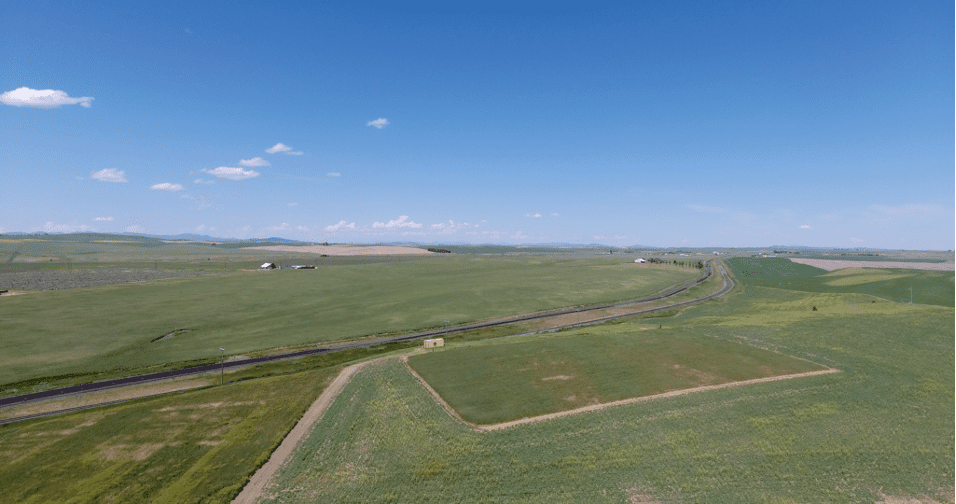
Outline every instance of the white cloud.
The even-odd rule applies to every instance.
[[[527,217],[535,218],[539,218],[543,216],[539,213],[535,213],[537,214],[526,214]]]
[[[328,178],[329,177],[340,177],[341,175],[341,173],[337,172],[331,172],[327,173]]]
[[[856,243],[862,243],[864,240],[858,238],[852,237],[848,239],[851,240],[849,241]]]
[[[123,183],[127,182],[124,171],[110,168],[100,170],[92,173],[91,177],[99,181],[115,183]]]
[[[268,227],[266,229],[270,231],[285,231],[291,229],[291,226],[287,223],[282,223],[281,225]]]
[[[377,129],[381,129],[390,123],[384,118],[378,118],[378,119],[371,121],[367,122],[367,126],[373,126],[377,128]]]
[[[253,170],[243,170],[242,168],[234,167],[219,167],[213,170],[208,170],[204,172],[220,178],[224,178],[237,181],[256,177],[260,175],[260,173]]]
[[[215,181],[203,179],[199,178],[201,179],[196,179],[194,180],[194,184],[203,184],[210,185],[215,184]]]
[[[255,158],[244,160],[240,160],[240,164],[244,166],[251,167],[257,167],[270,166],[270,162],[260,157],[253,157]]]
[[[90,226],[79,224],[57,224],[52,221],[47,221],[43,227],[46,232],[67,233],[83,232],[93,230]]]
[[[296,230],[300,231],[301,232],[308,232],[309,230],[310,229],[306,226],[303,226],[299,225],[301,226],[296,226]]]
[[[557,213],[553,213],[550,215],[555,216],[559,216],[559,214]]]
[[[334,225],[330,225],[325,227],[325,231],[336,231],[342,229],[349,229],[353,230],[356,228],[356,224],[353,222],[348,224],[345,220],[341,220],[340,222]]]
[[[814,229],[809,225],[804,224],[799,226],[800,229],[810,230]]]
[[[291,202],[286,205],[289,207],[293,207],[298,206],[298,202]]]
[[[422,224],[411,221],[408,216],[403,215],[396,220],[391,220],[387,223],[376,222],[372,224],[374,228],[402,228],[406,227],[411,228],[421,228]]]
[[[26,87],[22,87],[17,89],[0,94],[0,102],[11,106],[41,108],[47,109],[67,105],[79,104],[86,108],[91,108],[91,101],[95,98],[89,97],[72,98],[66,92],[58,90],[37,90]]]
[[[169,191],[179,191],[183,189],[183,187],[181,184],[165,183],[159,183],[152,186],[151,187],[152,190]]]
[[[282,143],[278,143],[265,151],[271,154],[279,153],[283,153],[289,155],[301,155],[304,153],[300,151],[295,151],[290,147]]]
[[[98,217],[94,218],[94,221],[113,221],[114,219],[114,218],[110,216],[111,217]]]

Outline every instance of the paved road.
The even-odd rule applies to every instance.
[[[336,345],[287,353],[191,367],[54,389],[35,393],[0,398],[0,409],[25,404],[81,394],[164,380],[171,378],[218,371],[222,368],[232,368],[345,350],[452,334],[465,331],[551,317],[631,305],[669,298],[686,291],[704,282],[712,276],[711,263],[709,260],[701,276],[689,282],[671,288],[651,297],[616,303],[533,314],[504,319],[406,335],[348,342]],[[667,310],[687,306],[725,295],[734,285],[721,264],[719,267],[725,282],[722,289],[716,293],[697,299],[655,308],[609,317],[548,329],[555,330],[566,327],[598,323],[608,320]],[[0,424],[48,415],[42,414],[3,420]],[[80,407],[67,410],[50,412],[49,415],[76,410]]]

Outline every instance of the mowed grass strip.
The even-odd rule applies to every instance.
[[[821,365],[751,346],[669,328],[638,331],[629,325],[612,325],[593,328],[579,329],[560,334],[517,338],[431,352],[410,357],[409,364],[467,421],[479,424],[491,424],[632,398],[703,386],[825,369]]]
[[[700,270],[667,266],[636,267],[619,259],[588,259],[454,256],[385,263],[327,265],[317,269],[224,274],[220,276],[165,280],[140,284],[114,285],[4,297],[0,302],[0,384],[51,376],[137,368],[220,357],[218,347],[225,347],[228,356],[272,348],[325,342],[388,332],[400,332],[497,317],[580,304],[591,304],[646,296],[698,276]],[[171,332],[175,336],[153,341]]]
[[[50,418],[0,426],[0,487],[3,491],[0,501],[23,503],[81,502],[226,503],[231,501],[254,471],[266,461],[272,452],[337,372],[338,367],[284,376],[247,381]]]

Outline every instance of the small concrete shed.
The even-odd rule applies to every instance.
[[[429,348],[444,347],[444,338],[436,338],[434,339],[424,339],[424,348],[428,349]]]

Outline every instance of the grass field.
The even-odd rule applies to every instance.
[[[44,387],[41,378],[68,375],[81,380],[88,374],[219,358],[219,346],[227,348],[227,356],[279,347],[354,338],[377,333],[406,331],[496,317],[572,305],[586,304],[641,297],[695,277],[700,270],[669,266],[639,267],[613,259],[581,259],[522,257],[435,256],[424,260],[331,265],[317,269],[226,273],[219,275],[34,293],[0,298],[0,383],[5,394],[28,387]],[[170,332],[175,336],[157,340]]]
[[[913,303],[953,307],[956,296],[953,272],[891,269],[853,268],[829,272],[811,266],[794,263],[784,258],[733,258],[728,261],[738,277],[749,285],[775,287],[808,292],[847,293],[866,294],[897,302],[910,302],[911,288]]]
[[[617,326],[650,332],[661,325],[676,332],[766,348],[840,368],[836,374],[717,390],[611,408],[493,432],[477,433],[449,416],[398,362],[357,375],[281,472],[267,502],[682,502],[723,503],[910,502],[952,502],[954,471],[954,309],[949,306],[892,303],[870,294],[810,292],[749,284],[746,276],[738,275],[744,286],[726,298],[654,320],[635,319]],[[777,285],[786,285],[788,277],[780,275]]]
[[[538,335],[450,348],[410,357],[409,364],[422,377],[467,421],[479,424],[491,424],[586,406],[677,390],[771,376],[821,370],[822,366],[748,345],[704,336],[678,328],[639,330],[628,323],[565,331],[557,335]]]
[[[247,479],[262,464],[334,375],[337,367],[308,372],[236,383],[39,420],[0,426],[0,486],[3,490],[0,501],[14,503],[81,502],[228,503],[241,489]]]

